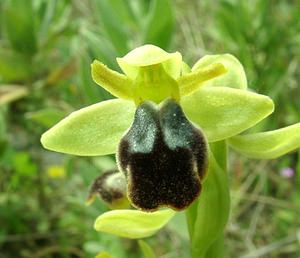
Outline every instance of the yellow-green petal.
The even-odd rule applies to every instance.
[[[202,58],[193,66],[192,71],[196,71],[200,69],[204,69],[208,66],[214,63],[220,63],[224,65],[227,71],[228,72],[224,74],[206,82],[204,84],[208,86],[214,86],[229,87],[241,89],[247,89],[247,80],[245,72],[243,67],[241,63],[233,55],[227,54],[223,54],[219,55],[207,55]]]
[[[206,82],[223,74],[227,72],[227,71],[223,64],[219,63],[214,63],[202,68],[198,69],[193,72],[183,75],[177,80],[178,86],[179,84],[180,95],[183,96],[187,95],[193,92],[199,88],[201,86],[205,85],[204,81],[205,82]]]
[[[191,69],[189,65],[183,61],[182,60],[181,67],[181,75],[185,75],[191,72]]]
[[[70,154],[88,156],[95,156],[115,153],[118,143],[122,136],[132,123],[135,110],[135,106],[132,102],[118,99],[105,101],[81,109],[72,113],[42,135],[41,142],[46,149]]]
[[[162,210],[150,213],[144,212],[137,210],[115,210],[107,212],[99,216],[96,220],[94,226],[95,230],[116,235],[123,237],[128,238],[134,239],[147,237],[152,235],[165,225],[176,213],[172,210],[168,209],[166,210]]]
[[[137,75],[140,67],[148,66],[163,63],[164,68],[171,77],[176,78],[180,75],[181,64],[182,58],[180,53],[178,52],[173,53],[169,53],[158,47],[153,45],[144,45],[140,47],[136,48],[121,58],[117,58],[117,62],[123,71],[129,78],[134,79]]]
[[[264,159],[273,159],[283,155],[300,147],[300,123],[282,128],[277,130],[265,132],[250,134],[236,136],[229,139],[229,144],[232,148],[241,153],[251,158]]]
[[[126,76],[110,69],[105,65],[99,61],[97,60],[93,60],[95,61],[91,64],[92,76],[93,80],[99,85],[108,91],[113,95],[120,98],[127,99],[132,99],[132,81]]]
[[[184,111],[189,119],[200,126],[210,142],[222,140],[233,136],[253,126],[274,111],[274,106],[273,102],[268,96],[257,94],[252,92],[225,87],[205,87],[200,89],[192,94],[182,98],[181,103]]]

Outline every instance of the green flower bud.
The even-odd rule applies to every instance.
[[[118,152],[118,159],[120,170],[124,172],[127,179],[127,190],[128,197],[134,206],[140,209],[148,211],[154,211],[161,207],[169,207],[176,210],[181,210],[187,207],[199,196],[201,189],[201,183],[205,175],[208,161],[207,156],[208,149],[205,137],[200,130],[193,125],[186,117],[179,104],[172,99],[167,99],[158,106],[151,102],[145,101],[137,108],[132,126],[120,142]]]
[[[121,173],[117,170],[111,170],[104,173],[95,179],[93,183],[90,188],[89,195],[86,201],[87,205],[91,204],[95,199],[97,195],[110,207],[114,209],[125,208],[129,207],[129,203],[126,194],[126,181],[123,173]]]

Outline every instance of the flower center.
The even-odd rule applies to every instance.
[[[165,99],[170,97],[178,101],[180,100],[178,83],[166,72],[162,64],[153,64],[155,65],[144,66],[140,66],[138,74],[133,83],[134,100],[137,105],[141,103],[146,100],[150,100],[158,104]]]

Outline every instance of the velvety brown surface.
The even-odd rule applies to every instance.
[[[120,142],[118,154],[119,165],[121,169],[125,174],[128,182],[128,195],[133,205],[143,210],[154,210],[162,206],[166,206],[178,210],[184,209],[196,199],[201,190],[201,181],[204,177],[207,165],[207,147],[205,139],[202,133],[188,121],[180,106],[174,100],[168,99],[158,106],[150,102],[144,102],[137,108],[134,121],[130,129]]]
[[[97,177],[91,186],[89,195],[91,196],[95,194],[98,194],[101,199],[106,202],[110,204],[111,204],[118,199],[123,198],[125,193],[120,191],[117,191],[117,189],[110,187],[108,187],[105,183],[108,178],[116,173],[120,173],[119,172],[118,170],[109,170]]]

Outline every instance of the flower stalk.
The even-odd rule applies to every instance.
[[[191,258],[207,258],[212,257],[210,253],[213,251],[216,256],[219,253],[223,253],[223,248],[220,242],[223,236],[223,232],[229,217],[230,203],[229,191],[226,165],[227,157],[227,146],[225,141],[222,141],[210,144],[210,162],[207,179],[203,182],[203,191],[196,203],[186,211],[188,221],[191,240]]]

